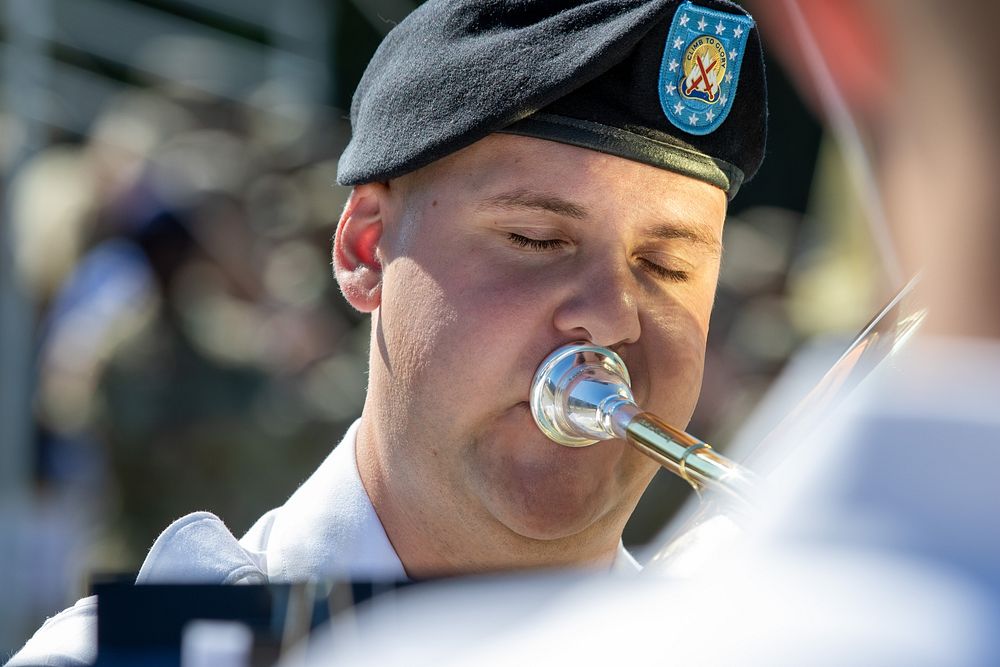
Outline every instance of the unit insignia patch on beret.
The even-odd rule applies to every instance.
[[[338,182],[347,185],[389,180],[424,167],[494,133],[514,134],[563,143],[666,169],[722,188],[730,200],[757,171],[763,158],[767,129],[767,92],[760,38],[754,22],[739,5],[726,0],[427,0],[390,31],[376,52],[356,89],[351,108],[352,136],[339,161]]]
[[[663,111],[670,122],[683,131],[697,135],[708,135],[719,127],[732,109],[736,95],[741,65],[749,33],[755,25],[749,16],[712,10],[686,1],[676,11],[666,40],[659,76],[659,98]]]

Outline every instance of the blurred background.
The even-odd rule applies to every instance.
[[[366,64],[384,34],[419,3],[403,0],[0,0],[0,521],[0,567],[5,574],[0,616],[0,657],[18,648],[44,619],[82,596],[94,574],[136,570],[159,531],[176,517],[203,508],[218,514],[238,536],[263,512],[281,503],[314,469],[361,411],[364,392],[369,322],[343,302],[329,269],[330,240],[348,191],[335,185],[337,157],[349,137],[349,99]],[[841,156],[778,62],[768,62],[771,110],[768,155],[762,170],[732,204],[701,404],[688,430],[724,449],[794,351],[825,337],[845,345],[887,295],[868,231]],[[660,473],[624,536],[630,546],[647,542],[689,492],[682,480]]]

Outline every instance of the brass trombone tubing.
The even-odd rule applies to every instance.
[[[704,488],[721,491],[730,496],[747,503],[752,502],[756,483],[753,473],[712,449],[710,445],[679,429],[674,428],[649,412],[641,412],[630,420],[625,429],[626,438],[633,446],[668,470],[678,475],[698,491]]]

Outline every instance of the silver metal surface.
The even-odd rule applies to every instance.
[[[591,445],[601,440],[625,436],[620,414],[617,421],[612,416],[620,409],[625,414],[636,410],[628,371],[620,357],[609,349],[584,343],[576,343],[559,347],[543,361],[533,379],[530,394],[530,407],[537,425],[550,439],[565,446],[578,447]]]

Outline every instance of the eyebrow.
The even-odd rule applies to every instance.
[[[708,248],[717,254],[721,254],[721,242],[711,234],[696,227],[679,224],[660,223],[655,225],[649,230],[648,235],[656,239],[669,240],[686,240]]]
[[[515,190],[492,196],[481,201],[479,206],[509,210],[540,210],[575,219],[583,220],[589,216],[585,208],[556,195],[547,193],[522,190]]]
[[[586,208],[554,194],[523,189],[519,189],[491,196],[479,202],[479,207],[512,210],[543,211],[579,220],[586,220],[590,215]],[[721,242],[712,234],[696,226],[678,222],[660,222],[655,224],[646,232],[647,236],[661,240],[685,240],[705,247],[717,254],[721,254]]]

